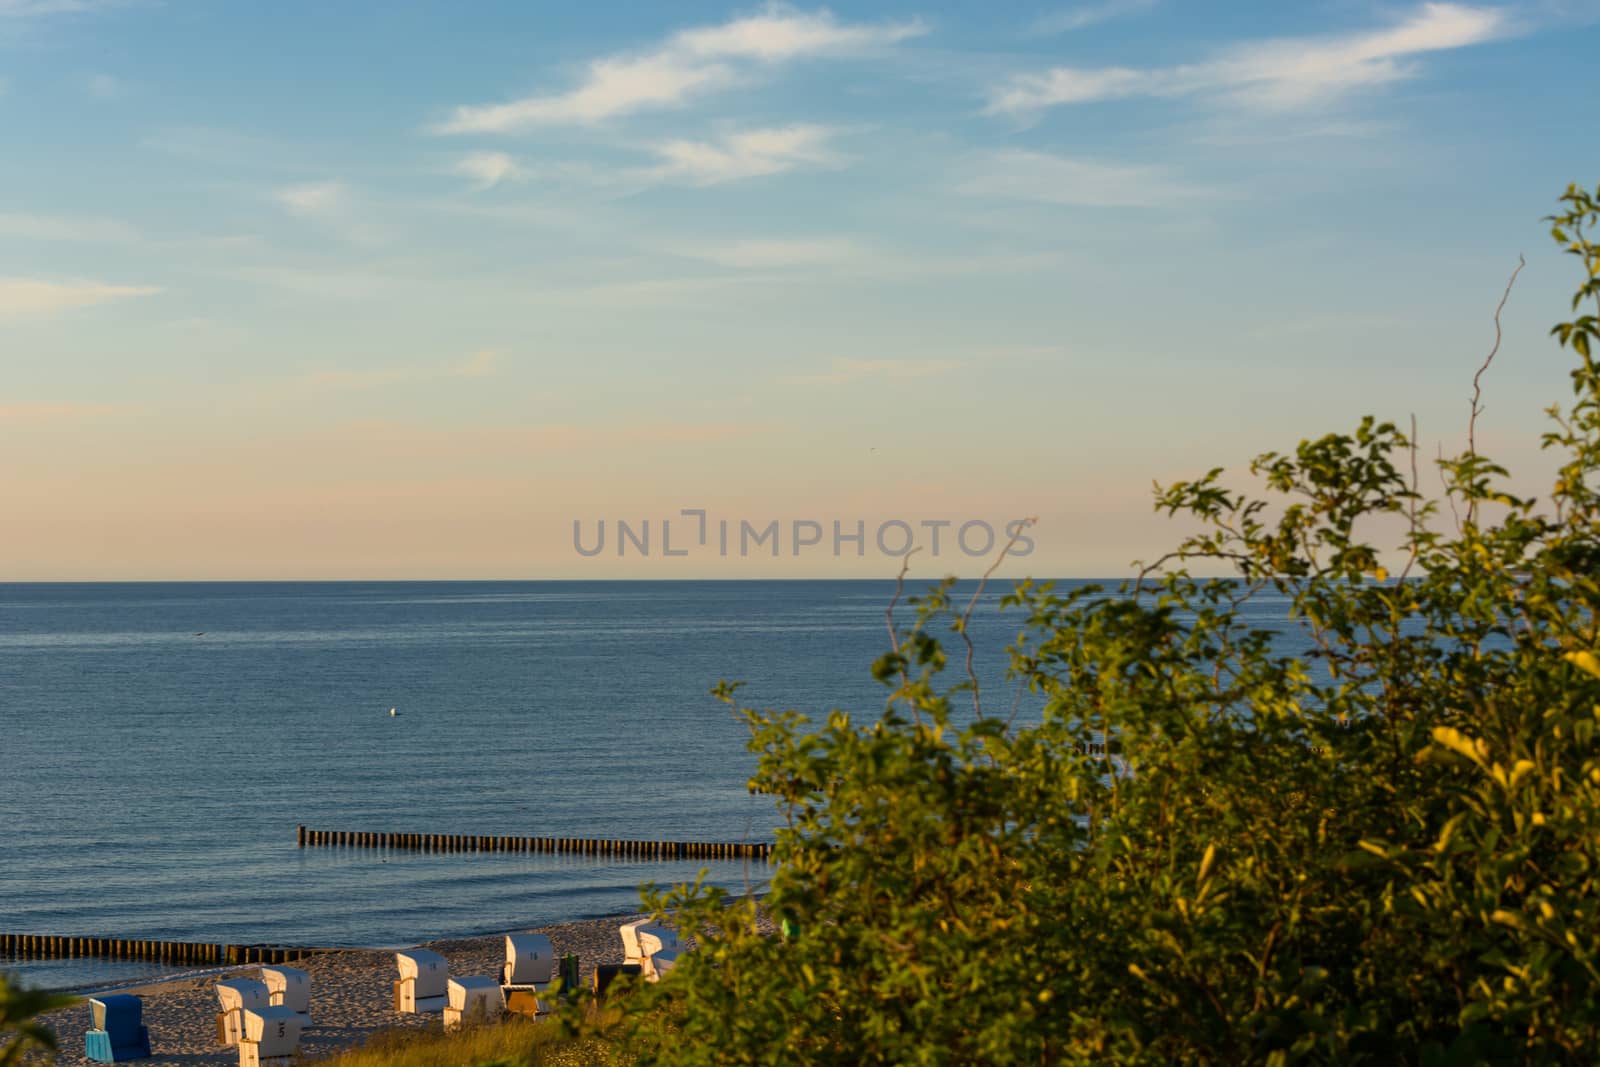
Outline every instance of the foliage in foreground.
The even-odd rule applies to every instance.
[[[22,1062],[25,1054],[31,1050],[53,1051],[56,1047],[55,1033],[36,1019],[42,1014],[70,1006],[78,1001],[73,997],[24,987],[13,983],[4,974],[0,974],[0,1067],[11,1067]]]
[[[1218,472],[1161,491],[1158,507],[1201,520],[1205,530],[1113,595],[1024,583],[1010,599],[1027,617],[1011,658],[1016,677],[1047,702],[1041,723],[1018,727],[980,707],[974,681],[944,684],[937,620],[966,624],[941,587],[875,670],[890,690],[885,712],[869,722],[835,711],[819,726],[794,713],[744,710],[760,765],[751,785],[777,797],[785,817],[767,907],[800,929],[792,940],[759,936],[753,904],[698,885],[656,897],[703,946],[604,1035],[649,1063],[1475,1064],[1592,1062],[1600,1042],[1600,632],[1600,485],[1600,371],[1590,353],[1600,330],[1587,312],[1553,331],[1577,355],[1571,407],[1554,409],[1544,444],[1564,459],[1550,496],[1537,506],[1502,489],[1505,472],[1472,450],[1439,462],[1444,501],[1424,499],[1413,441],[1375,420],[1254,461],[1255,494],[1227,489]],[[1595,197],[1570,188],[1554,236],[1586,269],[1574,312],[1600,300],[1600,252],[1584,234],[1600,220]],[[1289,600],[1313,651],[1291,656],[1251,622],[1250,600],[1273,590]],[[1399,521],[1405,570],[1391,578],[1380,566],[1371,528]],[[1119,781],[1087,747],[1106,735],[1135,772]],[[1193,561],[1231,564],[1235,579],[1196,581],[1184,569]],[[671,1039],[660,1038],[663,1009],[676,1017]]]

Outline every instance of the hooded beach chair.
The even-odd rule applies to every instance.
[[[501,983],[505,1009],[514,1013],[534,1015],[543,1013],[545,1009],[540,1000],[540,995],[546,995],[555,980],[556,960],[552,945],[547,935],[526,933],[506,935],[506,961],[502,969]]]
[[[273,965],[262,967],[262,980],[269,990],[269,1004],[287,1006],[301,1017],[305,1026],[311,1025],[309,1010],[310,986],[310,976],[306,971],[290,967]]]
[[[501,987],[494,979],[486,976],[469,976],[448,979],[448,1003],[444,1010],[443,1023],[445,1031],[459,1030],[465,1024],[498,1020],[504,1012],[504,999]]]
[[[294,1062],[298,1051],[299,1041],[304,1022],[303,1018],[291,1008],[280,1004],[247,1009],[243,1012],[244,1024],[244,1035],[240,1043],[240,1067],[265,1067],[276,1064],[285,1067]]]
[[[442,955],[425,949],[412,949],[397,953],[397,965],[400,977],[394,984],[395,1010],[401,1013],[417,1013],[442,1011],[447,1004],[448,963]]]
[[[108,994],[90,999],[92,1027],[85,1034],[85,1057],[93,1062],[102,1063],[126,1062],[146,1058],[152,1055],[148,1029],[142,1023],[142,1002],[139,997],[125,994]]]
[[[656,973],[651,963],[651,957],[665,949],[677,950],[681,947],[675,932],[665,927],[650,924],[647,919],[619,926],[624,946],[625,964],[638,965],[647,980],[654,980]]]
[[[265,983],[254,979],[239,978],[219,981],[215,986],[221,1010],[217,1016],[218,1041],[223,1045],[236,1045],[242,1040],[244,1023],[243,1014],[246,1010],[268,1007],[270,1002],[268,988]]]

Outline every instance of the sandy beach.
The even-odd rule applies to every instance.
[[[393,1011],[392,982],[397,976],[394,951],[352,950],[323,954],[292,964],[310,973],[312,1026],[302,1033],[301,1055],[312,1060],[358,1044],[379,1030],[400,1028],[423,1029],[441,1027],[440,1015],[402,1015]],[[245,966],[203,976],[189,977],[115,990],[142,997],[144,1023],[150,1028],[153,1057],[139,1062],[153,1065],[238,1064],[238,1048],[218,1045],[215,1020],[219,1004],[213,986],[222,977],[258,977],[259,966]],[[548,935],[557,954],[575,953],[580,957],[584,982],[588,982],[596,966],[624,960],[618,925],[646,916],[626,915],[526,929]],[[505,955],[504,933],[477,938],[428,942],[419,945],[446,956],[452,976],[481,975],[497,977]],[[89,1007],[87,1003],[43,1017],[59,1037],[58,1064],[86,1065],[84,1035],[89,1026]]]

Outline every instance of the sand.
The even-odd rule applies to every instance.
[[[310,1060],[359,1044],[376,1031],[397,1028],[439,1029],[442,1023],[439,1014],[403,1015],[393,1011],[392,982],[398,977],[393,951],[353,950],[322,954],[291,964],[310,973],[312,1026],[302,1032],[301,1055]],[[215,1018],[219,1006],[213,985],[223,977],[259,977],[259,966],[247,966],[117,990],[142,997],[144,1022],[150,1031],[153,1057],[139,1062],[152,1065],[238,1064],[238,1047],[218,1045]],[[579,955],[586,984],[597,965],[623,962],[623,950],[618,925],[646,916],[635,914],[528,929],[549,936],[556,955],[571,953]],[[420,944],[447,957],[451,976],[482,975],[498,978],[505,956],[504,934],[476,938]],[[58,1036],[60,1065],[86,1064],[84,1035],[90,1024],[88,1003],[42,1017]]]

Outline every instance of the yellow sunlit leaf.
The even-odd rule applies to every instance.
[[[1596,677],[1600,677],[1600,660],[1591,652],[1584,650],[1566,653],[1564,657],[1568,662],[1572,663],[1580,669]]]

